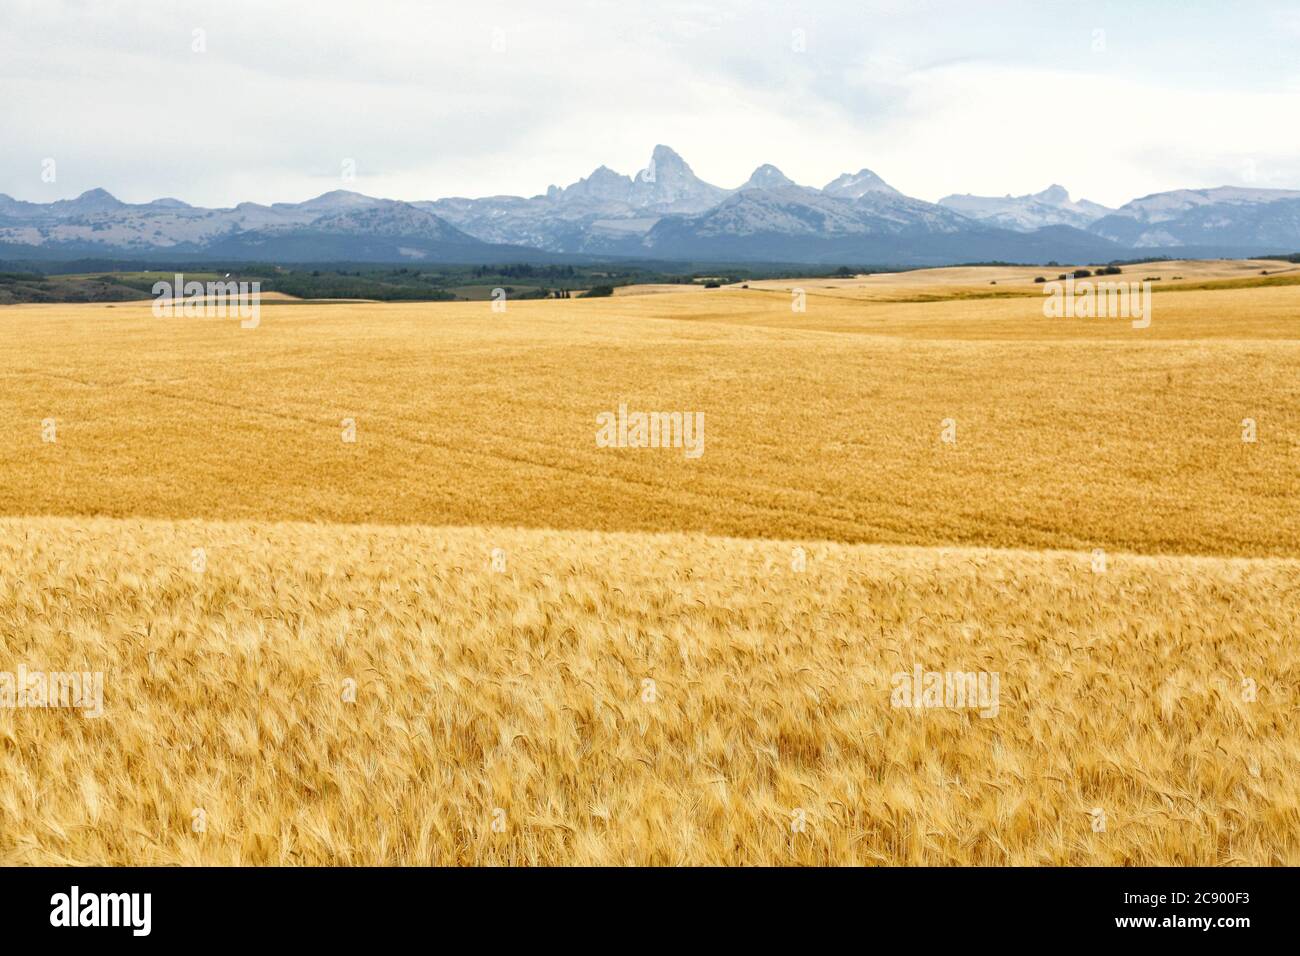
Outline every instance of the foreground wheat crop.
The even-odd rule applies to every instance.
[[[1112,556],[1099,574],[1090,555],[740,540],[688,535],[96,519],[0,518],[0,665],[105,671],[104,717],[57,709],[0,710],[0,863],[424,864],[429,863],[1300,864],[1300,751],[1296,689],[1300,682],[1300,561]],[[891,682],[915,668],[999,673],[998,713],[893,707]]]

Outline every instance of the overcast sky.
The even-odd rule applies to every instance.
[[[0,192],[37,202],[66,198],[98,185],[132,203],[169,195],[202,205],[301,200],[337,187],[406,200],[505,193],[531,195],[584,176],[601,163],[628,174],[644,167],[655,143],[671,145],[706,181],[736,187],[762,162],[773,163],[798,182],[819,187],[840,173],[868,167],[908,194],[931,200],[955,192],[1021,194],[1061,182],[1074,195],[1113,205],[1167,188],[1237,185],[1300,188],[1300,3],[1089,2],[675,2],[671,0],[418,2],[414,0],[0,0]],[[40,176],[46,159],[55,160],[54,183]],[[355,181],[342,178],[346,159],[355,162]]]

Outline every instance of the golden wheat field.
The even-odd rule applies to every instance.
[[[154,319],[148,304],[0,307],[0,669],[103,672],[103,717],[70,708],[0,707],[0,864],[1300,864],[1300,284],[1244,283],[1180,263],[1195,288],[1160,290],[1148,330],[1116,320],[1047,320],[1036,295],[974,296],[985,275],[806,288],[806,312],[791,311],[792,283],[511,304],[264,304],[257,329],[222,319]],[[704,449],[599,447],[596,417],[620,407],[704,412]],[[900,679],[919,672],[996,674],[995,706],[897,706]]]

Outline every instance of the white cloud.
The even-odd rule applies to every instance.
[[[1137,11],[1119,23],[1106,6],[1007,5],[979,10],[956,4],[619,1],[425,3],[412,0],[318,0],[314,3],[8,0],[0,10],[0,139],[6,145],[0,191],[46,201],[100,185],[133,202],[168,194],[202,204],[299,199],[338,186],[342,159],[355,159],[362,192],[403,198],[540,192],[550,183],[568,183],[602,163],[633,173],[657,142],[671,144],[708,180],[736,186],[760,163],[773,162],[798,181],[819,186],[841,172],[868,166],[907,192],[932,200],[949,192],[1026,192],[1060,181],[1076,194],[1115,205],[1145,192],[1255,178],[1252,184],[1297,186],[1299,100],[1286,7],[1274,4],[1272,18],[1198,12],[1171,22]],[[59,160],[58,183],[39,180],[44,157]],[[1094,26],[1108,30],[1105,55],[1091,51]],[[206,30],[206,53],[192,52],[194,29]],[[794,29],[805,31],[806,51],[791,48]],[[1214,71],[1193,69],[1212,52]]]

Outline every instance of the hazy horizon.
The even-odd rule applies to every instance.
[[[445,198],[468,199],[480,199],[508,195],[523,198],[531,198],[545,194],[551,185],[566,187],[590,176],[597,166],[566,181],[549,184],[537,190],[511,193],[492,193],[476,195],[445,193],[417,196],[396,196],[384,195],[357,188],[358,182],[340,182],[320,191],[309,194],[273,198],[260,204],[295,204],[311,200],[326,194],[339,191],[357,193],[373,198],[409,202],[431,201]],[[232,201],[216,204],[193,202],[181,194],[155,195],[144,198],[128,198],[105,185],[95,185],[67,194],[27,201],[46,203],[61,200],[75,199],[88,192],[101,189],[124,203],[138,205],[160,200],[178,200],[199,208],[232,208],[244,202],[259,202],[258,200],[236,199]],[[1087,200],[1097,202],[1090,196],[1082,195],[1065,183],[1047,182],[1036,188],[1029,188],[1014,192],[1001,194],[999,198],[1008,196],[1017,197],[1040,193],[1057,184],[1068,189],[1072,201]],[[1223,187],[1240,187],[1244,184],[1223,182],[1212,186],[1171,186],[1170,189],[1207,189]],[[643,163],[634,169],[613,169],[619,174],[635,177],[645,170],[647,164]],[[791,177],[798,186],[821,189],[831,181],[818,183],[800,182],[796,177]],[[749,179],[748,175],[733,185],[714,182],[709,183],[727,189],[738,189]],[[1252,185],[1244,188],[1293,189],[1300,191],[1300,186],[1262,186]],[[700,173],[691,165],[689,156],[665,143],[677,153],[691,166],[697,177]],[[944,195],[965,195],[998,196],[999,194],[973,194],[967,189]],[[1130,196],[1121,202],[1110,204],[1117,208],[1125,203],[1151,194]],[[914,197],[936,202],[945,196]],[[888,176],[880,174],[878,170],[871,169],[888,183],[893,185]],[[0,195],[10,195],[12,199],[24,200],[25,197],[0,192]],[[843,173],[859,173],[859,169],[847,170]],[[647,161],[651,154],[647,150]]]

